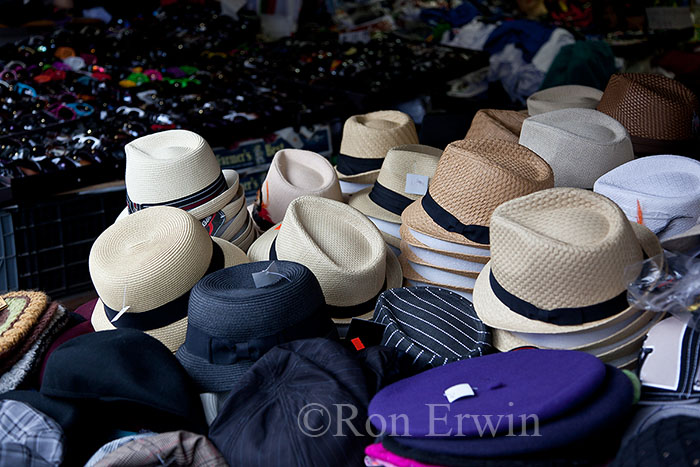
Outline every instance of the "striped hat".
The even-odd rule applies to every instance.
[[[455,293],[438,287],[409,287],[390,289],[381,294],[376,305],[373,321],[386,325],[381,345],[397,348],[413,358],[413,365],[418,368],[433,367],[468,358],[477,357],[492,352],[490,331],[477,316],[470,301]]]

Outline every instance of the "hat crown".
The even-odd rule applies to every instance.
[[[442,150],[425,145],[413,144],[394,147],[389,150],[383,163],[376,182],[393,191],[401,194],[413,200],[418,199],[421,195],[405,193],[407,174],[415,174],[431,178],[434,176]]]
[[[494,109],[481,109],[475,114],[465,139],[500,139],[517,143],[520,135],[523,122],[528,116],[527,111],[517,111]]]
[[[587,86],[577,85],[563,85],[549,88],[538,91],[531,95],[527,100],[528,114],[535,115],[555,110],[567,108],[596,108],[603,94],[601,90]]]
[[[541,309],[572,308],[594,305],[613,298],[625,291],[624,277],[626,268],[642,261],[642,249],[631,225],[622,212],[613,202],[602,196],[585,190],[570,188],[556,188],[538,192],[504,203],[495,210],[491,222],[491,272],[502,287],[515,296]]]
[[[91,279],[100,298],[109,307],[116,310],[128,305],[130,313],[144,312],[161,306],[179,297],[191,289],[208,269],[213,249],[212,240],[200,222],[186,212],[176,208],[157,206],[135,213],[120,220],[108,228],[97,238],[90,251],[89,264]]]
[[[215,182],[221,174],[221,169],[215,155],[209,145],[199,134],[185,130],[169,130],[138,138],[125,146],[126,160],[125,181],[129,198],[134,202],[142,204],[167,202],[183,198],[198,192]]]
[[[418,143],[418,137],[413,120],[406,114],[399,111],[390,110],[373,112],[366,114],[352,116],[345,122],[341,142],[340,153],[352,157],[370,159],[379,159],[384,158],[388,150],[395,146]]]
[[[347,205],[333,200],[310,196],[304,196],[296,199],[290,203],[276,239],[276,249],[278,258],[301,263],[310,269],[319,280],[327,303],[333,305],[350,306],[365,302],[379,293],[385,280],[387,250],[383,238],[378,230],[362,213]]]
[[[439,205],[448,211],[462,223],[489,226],[491,215],[494,209],[505,201],[553,186],[553,175],[551,167],[541,158],[533,152],[517,143],[501,140],[468,140],[455,141],[449,144],[440,160],[434,177],[429,186],[429,194]]]

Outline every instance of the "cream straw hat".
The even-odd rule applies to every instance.
[[[646,256],[653,257],[663,252],[657,238],[645,227],[629,222],[619,208],[607,198],[585,190],[569,188],[556,188],[535,193],[504,203],[494,211],[491,221],[491,260],[480,273],[474,288],[474,306],[480,318],[491,327],[515,332],[536,333],[564,333],[596,329],[632,313],[626,299],[625,269],[636,267]]]
[[[139,329],[158,339],[174,352],[185,340],[189,291],[206,273],[249,261],[245,254],[235,246],[221,239],[209,236],[199,221],[185,211],[171,207],[160,206],[139,211],[117,222],[108,228],[97,238],[90,252],[89,267],[92,280],[99,297],[92,315],[92,325],[96,331],[125,327]],[[125,307],[125,312],[118,316]]]
[[[298,262],[308,267],[319,280],[332,317],[338,322],[349,322],[351,317],[371,317],[378,294],[386,289],[401,287],[402,275],[398,260],[388,249],[379,231],[362,213],[343,203],[319,197],[303,196],[291,202],[282,223],[266,232],[254,242],[248,253],[253,261],[278,259]]]
[[[532,94],[527,100],[528,115],[532,116],[561,109],[572,108],[582,108],[595,109],[599,103],[604,91],[592,87],[577,85],[562,85],[538,91]]]
[[[466,135],[465,139],[500,139],[516,143],[518,143],[523,122],[528,116],[527,111],[497,110],[499,109],[481,109],[475,114],[470,127]]]
[[[478,247],[450,242],[432,237],[419,232],[410,228],[403,223],[399,230],[402,241],[410,246],[420,248],[444,256],[469,261],[481,262],[486,263],[490,256],[490,250],[486,247]]]
[[[465,260],[449,256],[441,255],[432,251],[409,245],[405,242],[401,242],[400,247],[402,256],[413,264],[421,265],[445,271],[453,274],[466,275],[478,274],[483,268],[488,261],[490,257],[481,257],[478,262]]]

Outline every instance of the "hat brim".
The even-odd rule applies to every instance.
[[[401,254],[399,261],[405,278],[412,281],[415,281],[430,285],[459,291],[469,293],[473,293],[473,288],[450,284],[445,282],[440,282],[433,280],[436,277],[427,278],[418,273],[406,259]]]
[[[339,172],[336,167],[336,172],[339,181],[360,184],[373,184],[377,180],[380,170],[381,169],[377,169],[370,171],[352,175],[345,175]]]
[[[373,188],[372,186],[359,191],[349,197],[348,204],[361,212],[367,216],[372,217],[389,222],[397,224],[401,224],[401,216],[391,212],[376,204],[369,196]]]
[[[233,240],[231,242],[245,252],[247,251],[255,240],[257,236],[257,231],[254,226],[252,218],[248,217],[248,222],[246,226],[244,231]]]
[[[430,245],[416,238],[411,232],[411,228],[405,224],[402,224],[400,228],[401,240],[414,247],[421,248],[441,255],[448,256],[458,259],[475,262],[480,262],[484,264],[490,260],[490,249],[482,246],[478,248],[488,254],[488,255],[477,255],[452,251],[441,248],[441,244],[452,243],[448,241],[431,238],[426,238],[426,241],[433,239],[435,243]],[[469,245],[453,244],[457,248],[462,247],[477,248]]]
[[[430,284],[420,282],[406,279],[404,282],[404,287],[436,287],[444,289],[458,294],[466,298],[471,302],[473,298],[472,293],[458,290],[453,288],[442,286],[434,286]]]
[[[186,346],[182,346],[176,351],[176,356],[180,363],[197,385],[200,392],[219,392],[230,391],[254,363],[252,360],[244,360],[228,365],[219,365],[211,363],[205,359],[198,356],[194,355],[188,351]]]
[[[457,233],[447,231],[436,223],[433,220],[425,211],[419,199],[408,206],[403,212],[401,218],[403,224],[416,231],[437,239],[468,246],[484,248],[488,248],[489,245],[480,244],[472,241]]]
[[[187,317],[175,322],[161,328],[145,331],[145,333],[155,338],[161,342],[172,352],[176,352],[184,342],[186,334],[187,324]],[[250,261],[241,249],[226,241],[212,236],[212,239],[222,250],[224,254],[224,266],[225,268]],[[95,331],[113,330],[117,328],[110,321],[106,314],[102,300],[98,299],[93,310],[91,318],[91,323]]]
[[[476,278],[479,272],[483,269],[484,263],[478,262],[471,262],[476,271],[470,271],[463,269],[456,269],[442,266],[438,264],[432,264],[419,257],[412,251],[407,243],[402,242],[400,247],[402,256],[412,263],[447,272],[451,274],[462,275],[467,277]]]
[[[222,171],[228,188],[218,196],[208,202],[188,211],[187,212],[197,219],[201,220],[221,210],[234,199],[239,189],[239,174],[234,170],[227,169]],[[129,215],[127,207],[120,213],[115,222]]]
[[[245,205],[245,199],[242,187],[239,187],[239,191],[235,199],[221,210],[225,215],[226,221],[230,223],[219,237],[230,242],[237,232],[239,232],[244,225],[248,217],[246,214]]]
[[[253,261],[264,261],[269,260],[270,247],[277,236],[281,223],[279,223],[261,235],[258,239],[254,241],[248,251],[248,257]],[[386,250],[386,259],[385,274],[386,286],[385,290],[401,287],[403,280],[402,267],[396,255],[388,248]],[[359,316],[353,318],[370,319],[373,314],[373,309],[364,314]],[[352,318],[342,319],[333,318],[334,323],[345,324],[350,322]]]

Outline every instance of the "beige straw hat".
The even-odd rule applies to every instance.
[[[474,288],[474,306],[481,320],[493,328],[526,333],[563,333],[596,329],[620,318],[620,314],[631,313],[626,296],[625,269],[639,267],[645,255],[653,257],[662,252],[658,239],[645,227],[629,222],[618,206],[605,197],[586,190],[570,188],[556,188],[535,193],[504,203],[494,211],[491,221],[491,260],[480,273]]]
[[[412,246],[402,241],[400,244],[401,256],[413,264],[429,267],[451,273],[475,278],[489,260],[489,256],[480,258],[479,262],[469,261],[443,255],[427,250]]]
[[[336,168],[339,180],[359,184],[370,184],[375,182],[379,173],[382,163],[389,149],[396,146],[419,143],[414,121],[406,114],[399,111],[389,110],[372,112],[367,114],[352,116],[345,122],[341,141],[340,152]]]
[[[410,228],[406,225],[402,224],[399,229],[402,242],[413,247],[422,249],[443,256],[468,261],[482,262],[485,264],[490,258],[490,252],[488,245],[478,247],[450,242],[438,239],[419,232]]]
[[[406,208],[402,215],[403,224],[414,230],[429,236],[450,242],[483,248],[488,245],[490,217],[494,209],[505,201],[553,186],[552,169],[544,160],[528,149],[515,143],[502,140],[461,140],[449,144],[439,162],[437,170],[426,195]]]
[[[527,111],[519,111],[492,109],[481,109],[475,114],[470,127],[466,135],[465,139],[500,139],[513,142],[518,143],[523,122],[528,116]]]
[[[332,317],[338,322],[349,322],[351,317],[368,317],[372,314],[377,297],[385,289],[401,287],[402,275],[398,259],[388,249],[379,231],[362,213],[344,203],[319,197],[303,196],[291,202],[282,223],[266,232],[254,242],[248,253],[253,261],[276,259],[295,261],[308,267],[318,279],[321,286]]]
[[[249,261],[245,254],[232,244],[218,238],[210,237],[199,221],[185,211],[171,207],[153,207],[130,215],[109,227],[97,239],[90,250],[89,267],[93,284],[100,298],[97,302],[92,315],[92,325],[96,331],[127,327],[142,330],[161,341],[173,352],[184,342],[187,328],[187,311],[189,291],[206,273]],[[118,316],[125,307],[125,312]]]
[[[360,191],[350,197],[348,204],[368,216],[397,224],[401,224],[401,214],[405,207],[425,194],[427,190],[429,179],[434,176],[442,150],[425,145],[411,144],[392,148],[387,153],[374,186]]]
[[[300,196],[310,195],[343,201],[342,195],[335,170],[328,160],[321,155],[314,152],[297,149],[284,149],[277,152],[272,161],[266,177],[258,192],[258,197],[253,209],[253,217],[259,228],[263,231],[282,221],[287,208],[290,202]]]
[[[591,87],[579,85],[564,85],[553,87],[535,92],[527,100],[528,115],[532,116],[561,109],[572,108],[582,108],[595,109],[599,103],[603,93],[601,90]]]
[[[185,130],[169,130],[138,138],[125,146],[126,160],[126,170],[125,179],[128,205],[120,217],[152,206],[167,205],[183,209],[199,220],[216,213],[233,200],[239,188],[239,177],[235,170],[221,170],[215,155],[206,141],[198,134]]]
[[[520,140],[520,144],[530,149],[544,159],[553,169],[555,186],[572,187],[592,189],[596,180],[604,174],[621,165],[634,159],[634,154],[631,141],[627,132],[621,124],[611,117],[592,109],[576,109],[572,108],[553,111],[528,118],[523,124]]]

